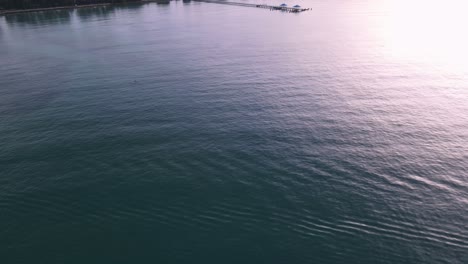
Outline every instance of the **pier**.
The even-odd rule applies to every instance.
[[[219,4],[238,6],[258,8],[282,11],[292,13],[298,13],[306,11],[313,10],[310,8],[303,8],[298,6],[289,7],[284,4],[279,6],[277,6],[262,4],[243,3],[237,2],[227,2],[215,0],[183,0],[188,2],[192,1],[197,2],[201,2]],[[107,3],[89,4],[84,5],[80,5],[60,6],[43,8],[25,9],[20,9],[6,10],[0,9],[0,16],[3,15],[32,12],[56,10],[85,8],[100,7],[114,5],[114,2]],[[159,4],[169,4],[171,0],[135,0],[128,3],[146,3],[155,2]]]
[[[278,6],[276,6],[261,4],[241,3],[237,2],[225,2],[213,0],[191,0],[197,2],[202,2],[220,4],[228,5],[241,6],[247,7],[260,8],[272,10],[284,11],[294,13],[298,13],[308,11],[312,9],[310,8],[304,8],[296,6],[294,7],[288,7],[284,5]]]

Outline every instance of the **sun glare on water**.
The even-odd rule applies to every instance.
[[[449,72],[456,71],[468,72],[468,1],[462,0],[450,0],[446,1],[436,0],[389,0],[385,2],[385,10],[388,12],[383,16],[382,29],[378,34],[383,34],[384,43],[387,55],[394,57],[399,60],[413,60],[422,61],[431,65]]]

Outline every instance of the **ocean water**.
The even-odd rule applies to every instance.
[[[0,263],[272,263],[468,263],[468,58],[464,1],[342,0],[286,1],[290,6],[298,3],[314,10],[299,14],[206,3],[174,1],[168,5],[148,4],[22,14],[0,17]],[[279,5],[279,1],[256,1]]]

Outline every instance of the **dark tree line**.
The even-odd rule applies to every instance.
[[[138,2],[142,0],[0,0],[0,9],[24,9],[43,8],[63,6],[85,5],[89,4],[112,3]]]

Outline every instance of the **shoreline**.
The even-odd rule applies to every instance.
[[[10,10],[0,11],[0,16],[3,15],[15,14],[24,13],[38,12],[45,11],[57,10],[76,9],[86,8],[101,7],[113,5],[112,3],[104,3],[102,4],[92,4],[88,5],[68,6],[53,7],[45,8],[26,9],[22,10]]]

